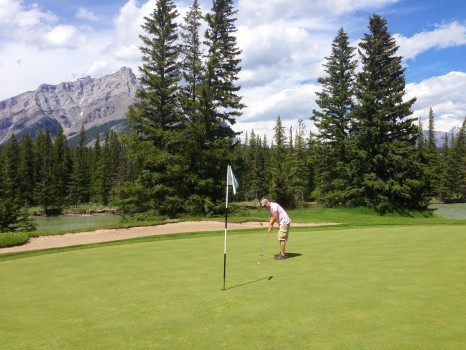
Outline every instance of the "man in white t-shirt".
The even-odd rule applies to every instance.
[[[270,212],[270,219],[269,223],[268,234],[272,231],[273,226],[276,221],[279,225],[278,239],[280,243],[280,253],[276,254],[275,257],[276,260],[286,259],[285,249],[286,243],[288,239],[288,235],[291,221],[286,212],[278,203],[272,202],[267,198],[265,198],[260,201],[262,207],[268,208]]]

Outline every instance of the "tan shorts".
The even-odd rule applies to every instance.
[[[288,240],[288,236],[290,224],[289,224],[283,223],[285,224],[280,224],[279,230],[278,233],[278,240],[281,241],[283,240],[286,241]]]

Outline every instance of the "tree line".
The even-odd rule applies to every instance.
[[[340,29],[332,44],[332,51],[324,66],[326,75],[318,80],[323,87],[316,100],[318,107],[310,116],[318,131],[314,134],[306,131],[304,120],[299,119],[295,128],[285,129],[278,115],[271,141],[251,131],[241,136],[230,128],[242,114],[243,105],[239,94],[240,50],[237,46],[233,1],[214,0],[210,13],[203,15],[196,0],[180,23],[176,7],[171,0],[158,0],[152,14],[144,19],[141,51],[143,64],[139,67],[141,84],[134,103],[127,112],[131,130],[129,135],[110,133],[86,147],[85,130],[81,129],[78,147],[70,149],[61,127],[53,138],[46,127],[32,139],[24,133],[19,141],[14,134],[7,144],[0,148],[0,211],[1,231],[28,229],[24,207],[40,205],[46,213],[60,212],[66,206],[90,202],[115,206],[123,214],[148,213],[152,215],[172,217],[181,214],[211,215],[223,211],[227,165],[231,164],[240,183],[235,201],[248,201],[268,196],[290,208],[305,206],[311,200],[327,206],[369,207],[381,213],[425,209],[431,199],[437,197],[445,201],[465,200],[466,190],[465,123],[456,139],[446,139],[442,148],[435,146],[434,112],[429,113],[428,138],[423,137],[421,123],[411,118],[414,99],[406,101],[404,71],[395,41],[388,31],[386,20],[375,14],[370,17],[368,31],[358,45],[361,70],[357,71],[356,48],[351,47],[344,29]],[[202,36],[202,26],[207,28]]]

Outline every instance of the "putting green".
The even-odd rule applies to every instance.
[[[163,240],[130,241],[126,244],[97,246],[93,248],[63,251],[0,262],[0,299],[2,303],[0,335],[3,349],[262,349],[333,349],[337,348],[398,349],[430,348],[459,349],[466,343],[466,233],[463,226],[393,226],[387,227],[336,230],[292,228],[287,251],[291,257],[284,261],[273,261],[273,254],[278,252],[278,244],[271,235],[264,258],[258,257],[265,239],[264,230],[233,232],[228,237],[226,290],[222,292],[223,280],[223,233],[213,236]]]

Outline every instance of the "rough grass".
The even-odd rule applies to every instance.
[[[264,257],[258,257],[265,239],[264,230],[229,232],[228,243],[226,290],[222,291],[223,281],[223,232],[139,239],[113,244],[96,245],[85,249],[56,250],[3,257],[0,263],[0,299],[2,303],[0,336],[4,348],[67,349],[100,348],[169,349],[306,349],[460,349],[466,342],[466,304],[463,299],[466,288],[466,231],[462,225],[390,225],[373,227],[307,228],[291,228],[288,250],[291,258],[284,261],[274,261],[271,256],[278,251],[278,243],[271,237]]]
[[[9,247],[13,246],[20,245],[27,243],[29,239],[29,234],[24,232],[18,232],[20,233],[12,232],[7,232],[5,233],[0,233],[0,248]]]

